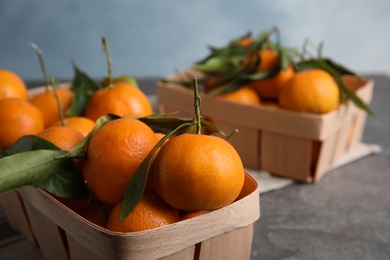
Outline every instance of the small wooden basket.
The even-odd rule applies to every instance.
[[[254,223],[260,218],[260,206],[258,186],[254,178],[246,173],[244,187],[238,199],[228,206],[206,214],[155,229],[140,232],[126,233],[111,232],[88,221],[78,215],[42,190],[31,187],[27,187],[4,194],[0,198],[0,203],[12,227],[20,232],[30,241],[39,247],[46,258],[55,260],[62,259],[82,260],[89,259],[176,259],[180,260],[205,259],[250,259]]]
[[[328,170],[339,161],[341,157],[355,147],[361,140],[366,118],[366,112],[358,108],[351,102],[341,106],[338,110],[322,115],[295,112],[273,107],[264,106],[244,105],[213,96],[208,96],[201,92],[202,104],[201,102],[203,116],[211,120],[227,134],[237,128],[239,132],[230,140],[240,155],[245,166],[249,168],[265,170],[273,174],[303,182],[318,182]],[[193,117],[193,91],[178,84],[157,82],[157,95],[159,112],[163,113],[178,112],[177,117]],[[371,101],[374,82],[370,79],[359,80],[351,77],[346,77],[345,81],[366,104]],[[168,78],[176,79],[189,78],[197,73],[193,71],[188,71]]]

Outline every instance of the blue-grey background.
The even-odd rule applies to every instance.
[[[323,53],[360,73],[390,73],[390,0],[327,0],[274,0],[270,1],[224,0],[103,0],[99,1],[93,0],[0,0],[0,67],[13,70],[27,80],[41,80],[42,76],[36,54],[27,44],[28,41],[36,42],[43,51],[48,72],[59,80],[73,77],[71,60],[92,77],[100,78],[106,74],[106,59],[102,48],[101,37],[106,36],[110,44],[114,75],[129,74],[138,77],[161,77],[189,67],[208,53],[207,45],[221,46],[233,38],[250,31],[257,35],[264,29],[277,25],[282,33],[282,43],[298,47],[308,38],[315,44],[324,42]]]

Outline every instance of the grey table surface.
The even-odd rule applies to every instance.
[[[252,246],[251,259],[290,259],[390,259],[390,77],[385,75],[365,75],[375,80],[374,97],[370,106],[375,112],[375,116],[368,116],[362,142],[378,144],[383,148],[381,153],[364,158],[330,172],[317,184],[307,184],[295,183],[282,189],[260,195],[261,207],[261,218],[256,222]],[[45,259],[37,248],[32,245],[21,235],[10,228],[0,207],[0,259],[4,260],[31,259]],[[139,79],[139,84],[146,94],[152,94],[156,92],[155,79]],[[32,82],[28,86],[33,87],[41,84]]]

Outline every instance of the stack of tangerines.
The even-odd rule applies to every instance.
[[[162,135],[153,131],[145,122],[132,118],[122,117],[108,122],[99,128],[91,137],[86,147],[85,158],[82,168],[82,175],[95,200],[106,210],[95,216],[100,216],[98,221],[93,221],[102,225],[105,212],[107,219],[107,229],[119,232],[131,232],[147,230],[169,224],[227,206],[239,196],[244,183],[245,174],[243,165],[237,152],[227,141],[219,137],[192,133],[188,133],[172,136],[165,140],[161,139]],[[139,195],[139,201],[130,206],[126,201],[126,196],[135,196]],[[144,162],[147,158],[152,158],[150,167],[140,171]],[[123,215],[126,208],[131,207],[127,214]],[[86,216],[84,211],[81,215]]]
[[[130,117],[120,117],[109,120],[96,129],[88,138],[83,150],[81,164],[77,161],[79,169],[92,200],[64,198],[52,195],[58,200],[78,214],[93,223],[99,226],[115,232],[132,232],[148,230],[202,215],[214,210],[227,206],[239,198],[244,184],[245,172],[240,156],[229,142],[220,137],[189,132],[172,135],[166,135],[155,131],[147,124],[141,120]],[[138,199],[128,203],[129,197],[133,198],[138,196]],[[143,167],[150,158],[149,167]]]
[[[121,83],[114,84],[100,89],[95,92],[86,105],[84,113],[76,116],[61,116],[71,107],[75,94],[71,89],[65,88],[54,88],[50,85],[42,92],[31,97],[28,97],[26,84],[19,76],[10,70],[0,69],[0,118],[2,125],[0,132],[0,149],[4,149],[10,147],[20,138],[26,135],[36,135],[52,142],[62,149],[68,151],[91,131],[95,124],[96,119],[101,116],[110,113],[121,115],[146,116],[152,114],[152,110],[151,105],[141,90],[129,84]]]
[[[1,110],[0,119],[3,125],[0,131],[0,149],[8,148],[24,135],[36,135],[53,143],[63,150],[68,151],[91,131],[99,117],[110,113],[118,115],[144,116],[152,114],[152,107],[144,93],[135,84],[127,83],[125,79],[113,79],[111,74],[105,78],[106,83],[99,88],[87,75],[82,74],[90,84],[86,86],[84,82],[78,83],[80,75],[76,74],[72,88],[58,88],[53,78],[48,78],[42,52],[35,43],[29,43],[38,55],[45,81],[44,91],[31,97],[28,97],[26,84],[18,75],[11,71],[4,69],[0,69],[0,106]],[[85,92],[78,91],[84,87]],[[108,45],[106,44],[106,50],[108,53]]]
[[[347,75],[359,78],[357,74],[328,58],[322,58],[320,51],[318,57],[307,56],[295,49],[282,45],[280,41],[281,37],[277,27],[270,30],[265,30],[257,37],[252,37],[251,33],[231,40],[227,45],[220,48],[210,47],[210,54],[205,58],[195,64],[194,69],[202,72],[203,76],[198,80],[203,84],[204,92],[244,104],[257,105],[263,105],[271,107],[277,107],[293,111],[321,114],[328,113],[337,109],[340,103],[350,99],[359,107],[371,113],[370,108],[360,100],[344,81],[344,77]],[[186,85],[189,81],[183,79],[182,84]],[[271,39],[275,34],[276,40]]]

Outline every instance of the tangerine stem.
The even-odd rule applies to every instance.
[[[112,71],[112,62],[109,49],[109,45],[107,40],[103,35],[102,40],[102,42],[104,47],[105,55],[106,53],[107,65],[108,75],[109,83],[108,87],[111,88],[113,84]]]
[[[56,82],[55,82],[53,77],[50,77],[50,81],[53,88],[53,90],[57,103],[59,114],[62,126],[65,126],[65,121],[63,113],[60,102],[59,97],[57,91],[57,87],[58,87]]]
[[[196,132],[197,134],[201,134],[201,121],[202,117],[200,108],[201,104],[201,99],[199,93],[198,85],[197,80],[196,78],[193,79],[194,83],[194,101],[196,120]]]
[[[238,132],[238,129],[234,129],[226,138],[227,141],[229,141],[233,136],[234,135]]]
[[[323,58],[322,57],[323,47],[324,43],[323,42],[319,42],[321,43],[319,44],[317,54],[319,59]]]
[[[43,57],[43,54],[41,50],[38,45],[32,42],[28,42],[29,45],[36,51],[39,61],[44,78],[44,81],[45,91],[48,91],[49,87],[49,79],[46,68]]]

